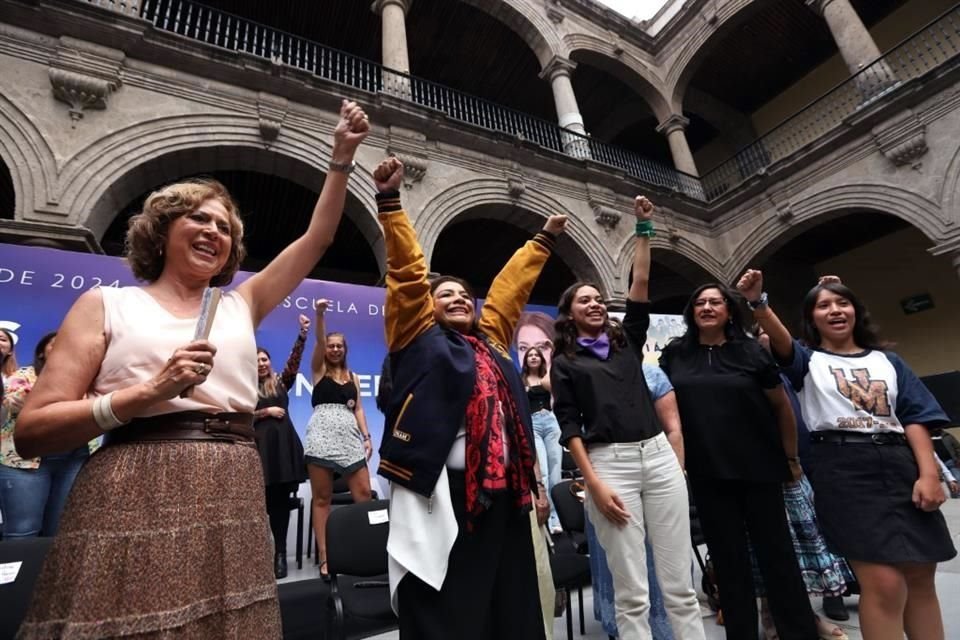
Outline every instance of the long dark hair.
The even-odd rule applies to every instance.
[[[591,282],[579,281],[566,289],[561,296],[558,305],[558,312],[555,327],[554,350],[555,354],[565,354],[572,357],[576,354],[578,331],[574,321],[570,315],[572,304],[577,292],[580,288],[589,286],[601,292],[599,285]],[[625,333],[619,321],[610,318],[608,313],[602,329],[608,335],[612,352],[627,346],[627,341]]]
[[[540,359],[540,363],[535,373],[538,377],[542,378],[546,376],[547,371],[544,357],[541,351],[538,347],[530,346],[524,355],[521,374],[524,379],[531,373],[528,362],[529,357],[532,352],[536,353]]]
[[[694,317],[694,304],[704,291],[710,289],[717,289],[723,298],[727,308],[729,320],[724,329],[725,338],[729,341],[739,340],[748,338],[746,330],[747,324],[744,308],[745,302],[742,296],[732,288],[719,283],[706,283],[697,288],[690,297],[683,311],[683,317],[686,325],[686,329],[683,335],[672,340],[670,344],[677,344],[680,348],[687,349],[695,348],[700,345],[699,330]]]
[[[9,351],[7,354],[0,356],[0,371],[5,375],[10,375],[17,370],[17,361],[15,351],[15,343],[13,335],[9,330],[0,327],[0,331],[6,336],[10,346]]]
[[[855,319],[853,331],[853,339],[855,344],[863,350],[872,349],[881,350],[887,348],[889,344],[880,338],[878,329],[873,323],[869,313],[865,306],[850,288],[842,284],[833,282],[816,285],[806,295],[802,303],[801,335],[803,340],[808,346],[816,348],[820,346],[822,338],[813,321],[813,312],[820,294],[824,291],[829,291],[847,300],[852,304],[855,314]]]
[[[33,365],[35,373],[39,375],[46,364],[46,357],[45,350],[48,344],[56,337],[57,333],[56,331],[45,334],[45,335],[39,340],[35,348]]]
[[[279,385],[278,376],[272,369],[269,374],[262,380],[258,380],[258,396],[261,398],[271,398],[279,395]],[[268,350],[259,346],[257,348],[257,354],[264,353],[270,361],[272,365],[272,358]]]

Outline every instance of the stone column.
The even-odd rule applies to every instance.
[[[570,74],[576,68],[576,63],[555,55],[545,66],[540,74],[541,78],[549,79],[553,93],[560,127],[579,135],[563,136],[563,151],[569,155],[580,158],[586,158],[590,157],[587,139],[580,137],[586,134],[583,120],[572,85]]]
[[[413,0],[375,0],[371,6],[372,11],[381,16],[382,28],[382,63],[385,68],[405,74],[409,74],[410,70],[405,19]],[[385,72],[383,77],[384,91],[391,94],[409,98],[410,92],[409,83],[405,77]]]
[[[680,171],[695,176],[699,176],[692,153],[685,136],[685,130],[689,123],[689,119],[679,114],[672,114],[657,126],[656,130],[667,137],[675,168]]]
[[[881,54],[872,37],[849,0],[806,0],[807,5],[824,18],[842,57],[852,76],[858,74],[856,83],[865,100],[896,83],[896,78],[889,66],[884,62],[872,64],[880,58]],[[869,66],[869,71],[859,73]]]

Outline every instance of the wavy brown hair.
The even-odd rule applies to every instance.
[[[155,282],[162,272],[165,264],[164,248],[166,243],[170,224],[176,219],[196,210],[205,200],[218,199],[227,211],[230,219],[231,250],[223,270],[211,279],[210,286],[225,286],[231,282],[246,255],[243,239],[244,228],[236,203],[223,184],[211,178],[195,178],[168,185],[152,193],[146,198],[142,212],[134,216],[130,220],[125,241],[125,255],[135,277],[140,281]]]
[[[521,373],[523,379],[532,374],[528,361],[531,353],[535,353],[540,359],[540,363],[537,369],[534,373],[540,378],[544,378],[547,373],[546,363],[541,351],[538,347],[530,346],[524,355]]]
[[[590,282],[582,281],[574,284],[566,289],[561,296],[558,306],[558,313],[555,325],[554,354],[565,354],[571,358],[576,354],[578,331],[574,321],[570,315],[572,304],[577,292],[580,288],[589,286],[600,292],[600,285]],[[612,353],[627,346],[627,338],[620,322],[609,317],[608,312],[602,329],[608,336]]]

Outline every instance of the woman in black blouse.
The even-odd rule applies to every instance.
[[[685,443],[686,467],[705,537],[715,564],[727,638],[734,640],[757,639],[758,620],[748,543],[752,543],[767,590],[768,603],[781,640],[815,640],[818,636],[815,620],[798,568],[787,523],[781,483],[800,478],[795,417],[772,357],[754,340],[745,334],[739,295],[720,284],[706,284],[696,290],[684,310],[686,333],[669,344],[660,355],[660,365],[670,378],[676,393]]]
[[[678,458],[659,423],[642,370],[643,348],[649,323],[648,287],[653,204],[639,196],[634,204],[637,221],[633,273],[623,325],[611,320],[597,286],[583,282],[573,285],[560,297],[556,345],[551,372],[556,414],[561,426],[562,438],[582,472],[586,486],[585,506],[613,571],[617,627],[622,638],[651,639],[645,541],[649,534],[667,612],[675,637],[690,640],[705,638],[698,603],[689,578],[691,547],[686,485]]]

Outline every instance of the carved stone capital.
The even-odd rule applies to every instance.
[[[670,226],[666,229],[668,241],[672,244],[679,244],[682,238],[682,233],[678,228]]]
[[[526,191],[526,185],[522,176],[513,176],[507,178],[508,186],[508,192],[511,197],[516,200],[520,199]]]
[[[96,109],[101,110],[106,108],[108,97],[122,85],[121,70],[126,55],[122,52],[64,36],[49,63],[48,73],[54,98],[69,105],[69,113],[74,125],[82,118],[85,110]]]
[[[383,8],[389,5],[397,5],[402,9],[405,15],[408,13],[413,2],[413,0],[374,0],[371,5],[371,11],[377,15],[382,15]]]
[[[564,75],[568,77],[576,67],[577,63],[565,58],[558,56],[553,56],[542,69],[539,75],[542,78],[552,80],[556,77]]]
[[[624,48],[623,43],[619,35],[615,33],[611,33],[611,38],[610,42],[612,47],[613,55],[618,58],[624,54]]]
[[[794,212],[791,204],[788,200],[775,205],[777,219],[785,223],[790,221],[794,216]]]
[[[406,189],[411,189],[415,183],[420,182],[427,172],[429,162],[427,156],[401,152],[391,154],[398,158],[404,165],[404,176],[403,181]]]
[[[874,128],[871,133],[876,144],[880,151],[897,166],[911,165],[915,168],[919,168],[919,160],[927,152],[928,148],[925,136],[925,126],[912,111],[906,110],[901,116],[891,121],[886,122]]]
[[[622,214],[615,208],[600,203],[592,202],[591,207],[594,213],[595,222],[605,229],[611,231],[616,228],[620,221]]]
[[[547,16],[553,23],[558,24],[564,20],[565,15],[562,11],[562,7],[558,0],[545,0],[545,12]]]
[[[690,125],[690,120],[681,114],[673,114],[668,117],[655,128],[657,132],[667,136],[676,131],[684,131]]]
[[[288,99],[261,92],[258,95],[257,108],[260,133],[266,144],[268,146],[277,139],[288,112]]]

